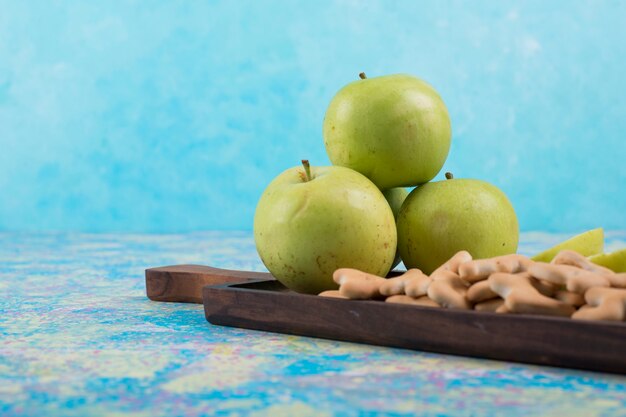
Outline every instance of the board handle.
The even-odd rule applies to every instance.
[[[209,285],[216,285],[239,282],[275,279],[268,273],[230,270],[198,265],[174,265],[146,269],[145,274],[147,296],[150,300],[164,302],[177,302],[202,304],[202,287]]]

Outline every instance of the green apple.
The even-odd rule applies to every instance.
[[[362,79],[348,84],[335,95],[326,112],[323,125],[323,135],[328,156],[333,164],[354,169],[368,177],[381,189],[418,185],[430,181],[440,170],[448,155],[451,139],[451,124],[446,106],[434,88],[425,82],[413,76],[401,74],[369,78],[361,74]]]
[[[622,273],[626,272],[626,249],[621,249],[608,254],[600,254],[594,255],[589,257],[589,260],[594,263],[608,268],[612,270],[617,273]]]
[[[393,263],[397,245],[397,233],[393,213],[381,191],[368,178],[353,170],[342,167],[309,167],[308,162],[302,161],[305,168],[299,167],[288,169],[273,180],[262,194],[257,206],[254,219],[254,236],[256,247],[261,259],[269,271],[283,284],[294,291],[315,294],[325,290],[338,288],[332,279],[333,272],[340,268],[354,268],[385,277]]]
[[[550,262],[561,250],[573,250],[585,256],[589,256],[601,253],[603,252],[604,244],[604,232],[602,228],[596,228],[577,235],[554,246],[530,258],[535,261],[546,262]]]
[[[402,205],[409,193],[405,188],[391,188],[393,189],[384,190],[383,193],[390,206],[394,216],[397,222],[397,216],[400,210]],[[401,260],[400,256],[399,251],[396,251],[396,255],[391,269],[395,268],[399,264]]]
[[[460,250],[467,250],[476,259],[515,253],[518,245],[519,233],[518,221],[512,205],[504,193],[497,187],[484,181],[469,179],[453,179],[451,174],[446,173],[447,180],[424,184],[411,192],[402,207],[397,220],[398,236],[398,245],[401,257],[407,268],[418,268],[429,274]]]

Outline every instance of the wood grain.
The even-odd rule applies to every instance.
[[[204,287],[203,292],[206,319],[213,324],[354,342],[458,355],[624,374],[626,370],[626,323],[614,322],[583,322],[565,318],[542,316],[503,314],[392,304],[376,301],[354,301],[299,294],[287,290],[276,281],[258,281],[246,283]]]
[[[286,289],[268,273],[234,271],[196,265],[179,265],[146,269],[146,286],[148,298],[157,301],[204,303],[205,318],[213,324],[346,341],[450,354],[615,373],[626,374],[626,322],[587,322],[557,317],[502,314],[385,303],[378,301],[355,301],[321,297],[295,293]]]
[[[202,288],[207,285],[213,285],[252,280],[263,280],[274,279],[269,273],[250,272],[229,270],[197,265],[175,265],[146,269],[145,273],[146,285],[146,290],[148,298],[155,301],[195,303],[202,304]]]

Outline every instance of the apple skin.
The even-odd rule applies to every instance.
[[[422,185],[411,192],[400,210],[397,223],[398,233],[398,248],[403,261],[407,268],[419,268],[425,273],[429,274],[460,250],[467,250],[476,259],[516,253],[519,237],[519,227],[517,217],[512,205],[504,193],[497,187],[484,181],[471,179],[448,179]]]
[[[590,261],[598,265],[603,266],[612,270],[617,273],[626,273],[626,248],[610,253],[606,254],[602,253],[589,257]]]
[[[392,210],[394,217],[396,220],[402,205],[409,193],[407,189],[403,188],[391,188],[393,189],[384,190],[383,193]],[[401,259],[398,249],[391,268],[391,269],[395,268],[401,261]]]
[[[263,262],[272,275],[288,288],[298,292],[313,294],[338,287],[332,279],[333,272],[340,268],[354,268],[385,277],[391,268],[397,248],[397,232],[394,217],[390,207],[380,190],[364,176],[346,167],[311,167],[312,179],[306,182],[302,166],[288,169],[273,180],[262,194],[256,209],[254,221],[254,236],[257,250]]]
[[[539,262],[551,262],[556,255],[563,250],[573,250],[584,256],[593,256],[603,253],[604,249],[604,232],[603,228],[597,228],[595,229],[589,230],[574,236],[547,249],[531,257],[531,260]]]
[[[335,95],[326,112],[323,125],[323,135],[327,153],[333,165],[349,167],[367,176],[381,189],[419,185],[430,181],[441,169],[449,153],[451,138],[451,124],[446,106],[434,88],[422,80],[409,75],[398,74],[359,80],[348,84]]]

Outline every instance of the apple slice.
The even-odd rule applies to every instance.
[[[535,261],[550,262],[561,250],[573,250],[585,256],[590,256],[602,253],[604,245],[604,233],[602,228],[597,228],[585,232],[575,236],[544,251],[531,258]]]
[[[589,260],[596,264],[606,267],[612,270],[617,273],[626,272],[626,248],[624,249],[618,250],[608,254],[599,254],[589,257]]]

